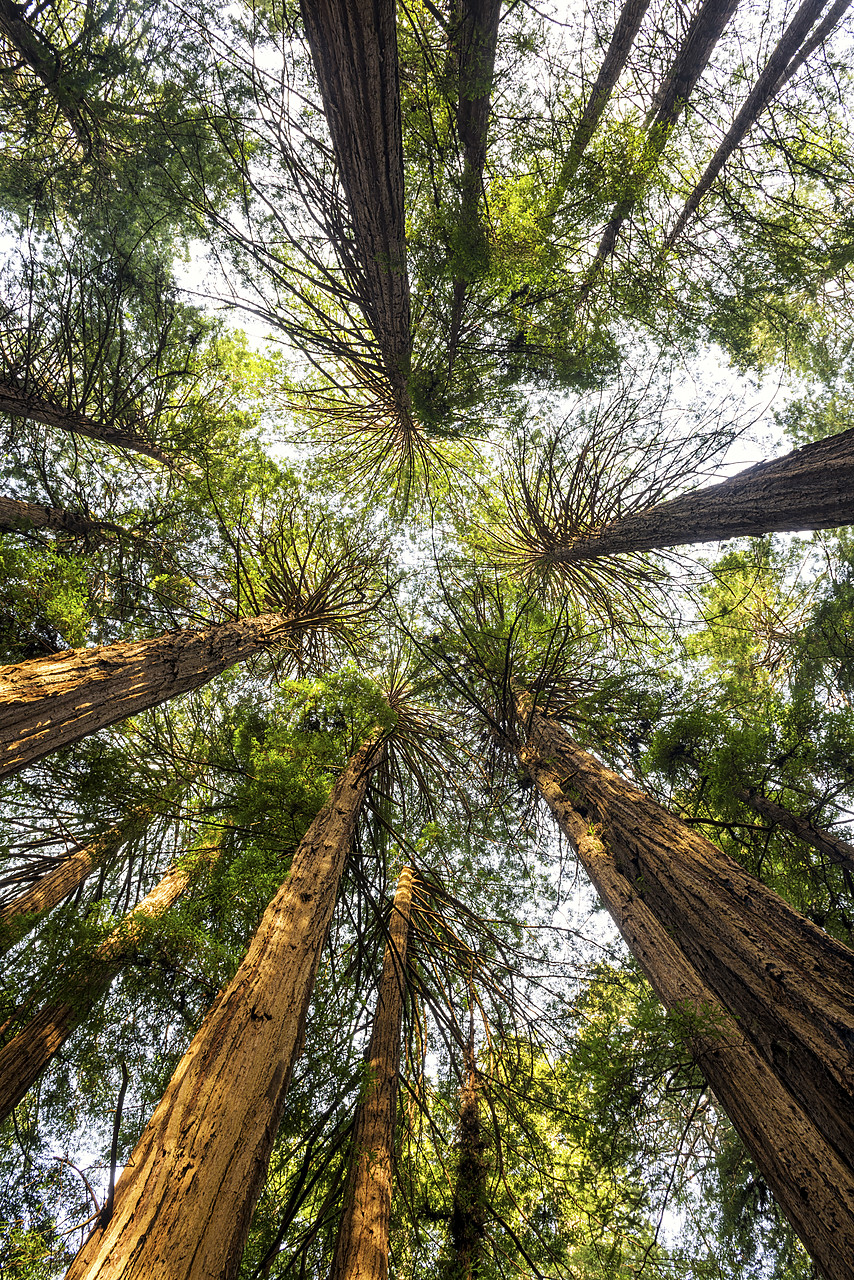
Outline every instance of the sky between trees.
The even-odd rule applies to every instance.
[[[4,777],[0,934],[7,961],[0,989],[0,1279],[204,1277],[666,1280],[845,1280],[854,1248],[852,1093],[852,595],[851,18],[844,0],[540,5],[484,0],[229,5],[0,3],[0,414],[5,442],[0,514],[0,771]]]

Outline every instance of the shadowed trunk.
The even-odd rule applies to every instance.
[[[834,864],[844,866],[854,873],[854,846],[804,818],[796,815],[783,806],[773,801],[757,790],[739,787],[734,790],[740,800],[773,824],[788,831],[815,849]]]
[[[329,800],[313,822],[293,858],[288,877],[269,906],[235,978],[219,996],[183,1058],[117,1184],[111,1221],[96,1228],[70,1266],[66,1280],[211,1280],[232,1280],[236,1276],[255,1203],[263,1185],[293,1065],[298,1055],[320,955],[333,912],[340,879],[371,773],[381,757],[381,748],[371,740],[358,751],[336,781]]]
[[[412,871],[406,866],[400,873],[390,923],[373,1026],[368,1049],[366,1090],[356,1110],[350,1161],[344,1195],[344,1206],[329,1280],[386,1280],[388,1269],[389,1235],[394,1171],[394,1141],[407,949],[413,882]]]
[[[277,644],[287,632],[297,630],[301,624],[280,614],[270,613],[199,629],[182,628],[156,638],[69,651],[0,668],[0,777],[6,776],[60,748],[82,739],[86,735],[204,684],[222,672],[267,647]]]
[[[143,833],[155,815],[150,807],[140,807],[125,820],[65,857],[56,868],[43,876],[30,888],[0,908],[0,954],[23,938],[35,925],[41,916],[51,910],[77,889],[94,870],[109,862],[122,846]]]
[[[614,521],[571,544],[554,548],[549,554],[555,562],[575,562],[619,553],[648,551],[678,545],[711,542],[778,531],[800,531],[839,527],[854,522],[854,428],[845,432],[809,444],[778,459],[756,465],[719,484],[699,489]]]
[[[813,924],[698,833],[575,744],[557,722],[536,712],[526,719],[531,699],[520,694],[517,701],[521,721],[529,724],[529,746],[559,769],[563,788],[582,817],[595,823],[620,871],[743,1032],[848,1167],[854,1169],[854,1002],[854,953]]]
[[[44,528],[80,536],[94,537],[101,541],[118,536],[129,536],[127,531],[112,523],[91,518],[80,512],[72,510],[23,501],[0,495],[0,531],[4,530],[18,532]]]
[[[826,0],[804,0],[786,29],[696,186],[687,199],[677,221],[666,242],[668,248],[676,241],[729,158],[753,126],[759,116],[785,82],[787,69],[825,6]]]
[[[84,414],[67,408],[56,402],[21,388],[7,380],[0,380],[0,411],[9,415],[28,418],[58,429],[90,438],[104,444],[144,454],[169,467],[173,463],[168,454],[132,430],[100,423]]]
[[[377,342],[398,415],[405,425],[413,419],[407,383],[410,371],[412,347],[409,285],[406,264],[403,164],[395,0],[301,0],[302,15],[353,228],[355,260],[347,263],[365,318]]]
[[[76,975],[66,995],[42,1008],[22,1030],[0,1050],[0,1122],[4,1121],[33,1085],[75,1029],[83,1023],[105,994],[117,974],[134,957],[140,926],[147,920],[162,915],[184,892],[190,880],[191,870],[186,864],[170,870],[158,885],[101,944],[82,972]]]
[[[82,99],[80,94],[74,92],[63,78],[64,67],[61,55],[38,33],[26,17],[24,5],[17,4],[10,0],[0,0],[0,35],[5,37],[19,56],[42,82],[54,98],[80,142],[85,142],[85,133],[80,110]]]
[[[644,171],[655,164],[664,151],[672,128],[680,112],[684,109],[697,82],[706,67],[726,25],[738,6],[739,0],[704,0],[691,22],[682,45],[676,55],[669,74],[661,88],[647,121],[647,139],[644,151]],[[622,225],[637,202],[638,196],[632,196],[615,205],[582,288],[582,293],[586,295],[603,263],[613,251]]]
[[[486,1228],[487,1193],[485,1152],[490,1144],[484,1139],[479,1102],[478,1078],[475,1065],[473,1044],[470,1039],[466,1055],[465,1080],[459,1099],[458,1161],[449,1229],[451,1250],[449,1261],[441,1268],[442,1280],[478,1280]]]
[[[563,791],[569,785],[563,768],[557,770],[530,744],[519,749],[519,757],[575,850],[602,901],[664,1006],[684,1019],[684,1037],[703,1074],[737,1130],[799,1236],[830,1280],[849,1280],[854,1246],[854,1175],[723,1006],[637,890],[621,872],[611,852]]]
[[[463,263],[457,263],[454,280],[449,342],[449,373],[453,370],[462,324],[468,287],[481,269],[478,263],[483,251],[483,233],[480,203],[482,193],[495,62],[502,0],[455,0],[451,40],[456,67],[457,85],[456,127],[463,154],[459,222],[457,230],[458,250],[463,256]]]

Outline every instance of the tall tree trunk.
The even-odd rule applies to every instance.
[[[115,977],[134,955],[140,927],[146,920],[160,916],[185,892],[192,870],[185,864],[171,869],[157,886],[101,944],[81,974],[75,976],[67,994],[42,1008],[13,1039],[0,1050],[0,1122],[6,1119],[36,1081],[75,1029],[82,1024],[104,995]]]
[[[0,668],[0,777],[9,775],[49,753],[82,739],[88,734],[203,685],[229,667],[274,644],[301,624],[280,614],[270,613],[199,629],[183,628],[152,639],[69,651]]]
[[[41,916],[51,910],[79,887],[93,871],[109,862],[124,844],[142,834],[154,816],[154,811],[148,806],[141,806],[133,811],[127,819],[70,853],[51,871],[43,876],[26,891],[0,907],[0,955],[22,939],[35,925]]]
[[[0,379],[0,412],[13,416],[29,418],[55,428],[96,440],[100,443],[144,454],[167,466],[173,464],[169,455],[137,433],[127,428],[100,423],[83,413],[70,409],[55,401],[20,387],[6,379]]]
[[[43,528],[70,533],[76,536],[94,537],[100,541],[119,536],[128,536],[128,531],[110,522],[94,519],[81,512],[23,501],[0,495],[0,531],[24,531]]]
[[[595,821],[621,872],[744,1033],[848,1167],[854,1170],[854,953],[813,924],[698,833],[573,743],[557,722],[534,711],[527,715],[531,700],[520,693],[518,710],[533,749],[553,762],[582,817]]]
[[[465,1080],[459,1097],[459,1125],[458,1160],[449,1228],[451,1252],[448,1262],[441,1269],[442,1280],[478,1280],[486,1228],[487,1197],[485,1151],[488,1145],[484,1138],[479,1102],[479,1083],[475,1063],[473,1037],[471,1035],[466,1055]]]
[[[58,104],[79,141],[85,145],[86,133],[81,114],[82,95],[73,91],[63,76],[63,60],[57,50],[37,32],[25,15],[25,5],[20,5],[11,0],[0,0],[0,34],[7,40],[18,55],[43,83]]]
[[[353,227],[356,261],[350,264],[356,290],[367,322],[377,342],[401,423],[411,425],[412,415],[407,382],[410,371],[412,348],[409,283],[406,262],[403,163],[395,0],[302,0],[301,11]]]
[[[344,1195],[344,1206],[329,1280],[386,1280],[388,1268],[389,1234],[393,1183],[395,1126],[407,948],[412,899],[413,875],[407,866],[400,872],[391,918],[367,1060],[368,1077],[365,1094],[357,1106],[349,1166]]]
[[[693,491],[634,514],[609,522],[597,531],[550,550],[549,557],[557,563],[582,561],[612,554],[653,550],[672,546],[724,540],[744,536],[756,536],[770,532],[834,528],[854,522],[854,428],[799,448],[778,459],[758,464],[721,483]]]
[[[234,1280],[254,1207],[263,1184],[294,1061],[299,1053],[308,1006],[341,875],[372,770],[380,759],[381,747],[372,739],[357,752],[335,783],[329,801],[315,819],[294,856],[288,877],[267,909],[251,945],[231,984],[221,993],[182,1060],[118,1182],[111,1221],[97,1227],[73,1261],[66,1280],[211,1280]]]
[[[602,901],[665,1007],[681,1015],[687,1044],[719,1102],[732,1121],[796,1231],[829,1280],[849,1280],[854,1247],[854,1175],[731,1016],[635,888],[622,873],[612,853],[564,791],[568,784],[564,768],[558,769],[541,754],[535,726],[530,742],[518,750],[519,757],[575,850]]]
[[[457,80],[456,128],[463,154],[463,165],[458,233],[459,247],[466,257],[477,257],[482,231],[480,205],[486,156],[492,89],[502,0],[455,0],[455,18],[451,38],[456,60]],[[449,342],[449,373],[453,369],[460,335],[468,287],[477,271],[471,264],[464,261],[455,268]]]
[[[737,787],[734,792],[742,802],[752,808],[756,813],[788,831],[815,849],[834,864],[843,866],[854,873],[854,846],[777,803],[754,788]]]
[[[647,121],[647,141],[644,150],[645,168],[654,164],[663,153],[672,128],[680,112],[684,109],[699,78],[705,69],[723,30],[737,8],[739,0],[703,0],[690,25]],[[585,297],[604,262],[613,251],[622,225],[637,202],[636,196],[624,200],[615,205],[582,288]]]
[[[825,5],[826,0],[802,0],[801,5],[787,27],[697,184],[689,196],[665,244],[669,247],[676,241],[727,161],[784,83],[787,67],[798,52]]]

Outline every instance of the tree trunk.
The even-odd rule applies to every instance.
[[[465,1082],[460,1092],[458,1162],[449,1228],[451,1253],[448,1263],[441,1270],[442,1280],[478,1280],[486,1228],[487,1194],[485,1152],[488,1145],[484,1139],[479,1102],[478,1078],[474,1058],[474,1046],[470,1040],[467,1052]]]
[[[610,522],[596,532],[549,552],[554,562],[574,562],[627,552],[639,552],[692,543],[719,541],[742,536],[756,536],[771,532],[834,528],[854,522],[854,428],[796,449],[780,459],[758,464],[721,483],[693,491],[634,514]]]
[[[182,628],[156,638],[69,651],[0,668],[0,777],[9,775],[48,754],[116,722],[204,684],[229,667],[278,642],[284,634],[300,624],[279,614],[270,613],[199,629]]]
[[[15,416],[24,417],[64,431],[94,439],[100,443],[144,454],[169,467],[173,463],[168,454],[133,431],[126,428],[99,423],[85,414],[70,409],[52,400],[28,391],[5,379],[0,379],[0,412]]]
[[[476,258],[482,233],[480,206],[487,149],[488,131],[496,52],[502,0],[457,0],[454,25],[451,37],[456,58],[457,80],[456,128],[463,154],[463,165],[458,234],[461,248],[466,256]],[[468,286],[476,273],[470,262],[464,261],[456,265],[449,336],[449,373],[453,369],[461,331]]]
[[[78,888],[94,870],[106,864],[122,846],[143,832],[153,817],[153,811],[148,807],[139,807],[125,820],[65,857],[55,869],[41,877],[33,886],[0,908],[0,955],[21,940],[35,925],[41,917],[56,906]]]
[[[829,1280],[850,1280],[850,1262],[854,1254],[854,1175],[722,1005],[641,896],[621,872],[611,852],[564,793],[567,779],[530,744],[519,749],[519,757],[577,853],[599,896],[665,1007],[684,1018],[683,1033],[690,1049],[719,1102],[732,1121],[799,1236]]]
[[[299,1051],[317,967],[336,899],[338,886],[371,772],[380,759],[380,747],[372,739],[359,750],[337,780],[327,804],[316,817],[293,858],[289,875],[271,903],[233,980],[216,1001],[179,1066],[117,1184],[111,1221],[97,1227],[73,1261],[66,1280],[211,1280],[234,1280],[254,1207],[263,1184],[292,1069]]]
[[[0,0],[0,35],[4,36],[19,56],[42,82],[54,98],[80,142],[85,143],[85,131],[80,113],[81,97],[73,92],[62,78],[63,66],[62,59],[58,52],[37,33],[25,15],[25,6],[17,4],[10,0]]]
[[[647,141],[644,152],[645,168],[653,165],[661,156],[679,112],[684,109],[699,78],[705,69],[724,28],[737,8],[739,0],[703,0],[689,27],[682,45],[676,55],[669,74],[661,88],[647,122]],[[606,227],[582,289],[585,296],[607,257],[613,252],[621,227],[638,200],[636,196],[617,203]]]
[[[854,872],[854,847],[825,829],[817,827],[806,819],[796,815],[783,806],[771,800],[757,790],[738,787],[734,790],[739,799],[761,816],[790,832],[825,856],[832,863],[843,866]]]
[[[356,1110],[350,1161],[344,1195],[344,1206],[329,1280],[386,1280],[388,1269],[389,1235],[394,1170],[394,1138],[405,983],[405,971],[413,882],[412,871],[406,866],[399,876],[383,962],[377,1005],[368,1050],[366,1091]]]
[[[399,416],[404,424],[411,424],[412,414],[407,384],[412,350],[409,285],[406,262],[403,163],[395,0],[302,0],[301,11],[353,227],[355,246],[354,285],[367,322],[377,342]]]
[[[822,931],[699,834],[573,743],[558,723],[534,711],[526,721],[530,699],[520,693],[518,709],[532,748],[553,761],[583,818],[595,821],[620,871],[743,1032],[848,1167],[854,1169],[854,1002],[854,953]]]
[[[800,7],[786,29],[700,179],[686,201],[677,221],[666,242],[668,248],[676,241],[729,158],[785,81],[785,71],[797,53],[824,7],[826,0],[802,0]]]
[[[147,920],[162,915],[184,893],[192,873],[186,864],[171,869],[157,886],[101,944],[81,975],[76,976],[66,995],[41,1009],[18,1034],[0,1050],[0,1123],[5,1120],[33,1085],[75,1029],[82,1024],[104,995],[120,970],[134,956],[140,925]]]
[[[81,512],[23,501],[0,495],[0,530],[19,532],[42,528],[65,532],[78,536],[94,537],[101,541],[118,535],[127,536],[127,531],[112,523],[91,518]]]

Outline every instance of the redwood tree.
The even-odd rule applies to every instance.
[[[389,1235],[394,1172],[394,1138],[401,1049],[401,1033],[406,984],[406,958],[414,879],[410,868],[404,867],[399,875],[381,973],[378,997],[366,1060],[367,1076],[364,1095],[357,1106],[343,1206],[330,1280],[386,1280],[388,1270]]]
[[[326,805],[317,815],[293,858],[289,875],[268,907],[244,959],[229,986],[220,994],[173,1076],[116,1187],[112,1218],[95,1229],[67,1272],[67,1280],[121,1277],[125,1280],[208,1280],[212,1274],[229,1280],[236,1275],[254,1207],[264,1181],[294,1062],[299,1053],[308,1007],[341,876],[370,778],[383,754],[377,738],[365,742],[339,776]]]

